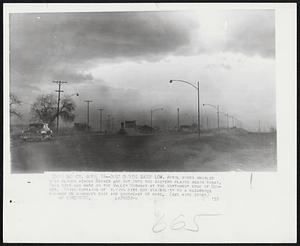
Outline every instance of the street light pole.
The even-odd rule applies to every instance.
[[[87,104],[87,121],[88,131],[89,129],[89,103],[93,102],[91,101],[93,100],[85,100],[85,101]]]
[[[198,105],[198,138],[200,138],[200,94],[199,90],[200,92],[199,88],[200,90],[199,82],[197,82],[198,100],[197,99]]]
[[[150,116],[150,125],[152,129],[152,111],[151,109]]]
[[[226,114],[227,122],[227,127],[229,130],[229,121],[228,116],[229,116],[227,112]]]
[[[179,124],[180,126],[179,121],[179,108],[177,108],[177,131],[179,131]]]
[[[68,82],[64,81],[60,81],[56,80],[58,81],[54,81],[52,82],[58,84],[58,90],[54,90],[57,92],[58,92],[58,96],[57,107],[57,124],[56,129],[58,134],[59,124],[59,115],[60,99],[60,93],[64,91],[62,90],[61,89],[61,85]]]
[[[209,129],[209,125],[208,118],[207,116],[207,129]]]
[[[219,109],[219,105],[217,105],[217,109],[218,123],[218,130],[220,128],[220,124],[219,115],[220,113]]]
[[[107,132],[110,132],[110,116],[112,115],[108,114],[107,117]]]
[[[173,81],[180,82],[188,84],[197,90],[197,102],[198,110],[197,108],[198,128],[198,137],[200,140],[200,86],[198,81],[196,86],[195,84],[194,84],[190,82],[182,80],[170,80],[170,84],[171,83],[175,82]]]

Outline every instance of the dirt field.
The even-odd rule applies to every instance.
[[[116,135],[106,136],[94,134],[85,135],[62,136],[47,142],[22,142],[19,140],[12,139],[11,146],[12,173],[34,173],[48,171],[203,171],[207,172],[212,171],[276,171],[276,133],[249,133],[241,131],[237,130],[215,134],[217,133],[203,133],[199,141],[196,134],[168,134],[141,136],[122,136]]]

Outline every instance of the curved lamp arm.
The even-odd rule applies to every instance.
[[[79,96],[79,93],[73,93],[75,94],[71,94],[70,97],[72,96],[76,96],[74,95]]]
[[[188,84],[198,90],[198,87],[192,83],[187,81],[181,80],[170,80],[170,83],[174,83],[172,82],[175,81],[180,82]]]
[[[163,110],[163,108],[154,108],[156,109],[151,109],[151,113],[152,112],[159,110]]]
[[[224,112],[220,112],[222,111],[218,112],[224,115],[229,117],[229,114]]]
[[[79,93],[75,93],[70,95],[64,96],[67,98],[69,98],[73,96],[79,96]]]
[[[218,107],[214,105],[208,104],[203,104],[203,106],[210,106],[216,109],[217,111],[218,109]]]

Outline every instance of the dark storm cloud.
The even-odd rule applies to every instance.
[[[90,60],[119,58],[122,57],[138,57],[147,60],[148,55],[150,59],[156,55],[170,53],[189,43],[191,27],[196,25],[188,19],[183,22],[178,21],[178,14],[174,13],[154,13],[141,12],[137,13],[89,13],[21,14],[11,14],[10,19],[10,36],[11,64],[17,69],[24,71],[31,71],[38,72],[57,62],[79,63],[83,63]]]
[[[274,10],[245,10],[243,11],[234,11],[230,12],[230,17],[228,21],[228,27],[227,40],[224,49],[226,51],[240,52],[246,55],[259,55],[263,57],[271,58],[275,58],[275,14]]]
[[[10,14],[10,68],[24,77],[16,82],[12,77],[11,83],[17,83],[29,80],[33,83],[40,84],[43,80],[60,79],[69,80],[76,83],[90,81],[94,76],[87,71],[101,62],[131,60],[138,62],[144,60],[155,62],[169,54],[185,56],[191,54],[227,51],[243,53],[247,55],[252,55],[256,54],[267,57],[274,57],[275,51],[275,32],[274,11],[228,11],[227,17],[228,27],[225,44],[220,47],[206,38],[206,30],[202,30],[198,18],[204,15],[179,12],[138,12],[90,13],[56,13]],[[213,17],[209,22],[214,23]]]
[[[223,68],[221,69],[231,70],[231,66],[227,64],[223,63],[219,64],[209,64],[204,67],[207,69],[216,69]]]
[[[73,83],[85,83],[93,80],[94,78],[92,74],[91,73],[83,72],[77,70],[71,67],[72,68],[58,68],[53,70],[52,74],[54,78],[60,78],[60,80],[66,81],[70,81]]]
[[[80,89],[80,98],[89,98],[100,105],[106,105],[108,108],[108,104],[111,104],[111,107],[123,108],[127,108],[128,106],[133,107],[138,107],[137,102],[142,100],[139,90],[127,88],[113,87],[108,85],[108,83],[100,79],[96,80],[87,84],[82,84],[77,87]],[[91,92],[91,86],[93,89]]]

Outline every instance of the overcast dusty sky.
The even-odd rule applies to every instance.
[[[87,99],[93,100],[91,107],[91,122],[96,128],[99,115],[96,109],[101,107],[105,109],[105,117],[108,113],[114,116],[117,126],[121,120],[137,119],[139,124],[149,124],[151,107],[164,107],[163,111],[155,113],[154,120],[156,125],[172,127],[176,126],[176,108],[180,108],[182,124],[188,124],[196,120],[197,106],[197,91],[190,86],[178,83],[170,84],[169,79],[180,79],[192,82],[200,82],[201,103],[219,104],[222,111],[234,115],[241,120],[248,129],[257,129],[259,119],[265,127],[276,125],[275,78],[275,15],[273,10],[260,10],[208,11],[203,12],[148,12],[106,13],[10,14],[10,80],[11,92],[15,93],[23,102],[23,113],[27,120],[30,105],[37,95],[51,93],[58,87],[51,80],[64,80],[70,82],[63,86],[64,94],[71,94],[77,92],[81,95],[73,100],[77,102],[76,122],[85,122],[86,106],[83,101]],[[216,116],[213,108],[206,107],[201,109],[203,123],[205,126],[207,116],[212,127],[216,127]],[[221,116],[223,126],[226,119]]]

